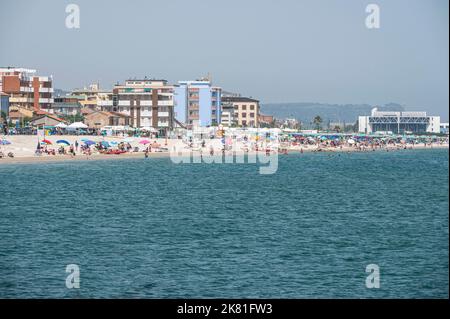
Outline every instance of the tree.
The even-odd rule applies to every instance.
[[[67,115],[63,116],[63,119],[70,123],[79,122],[83,122],[85,117],[80,114],[75,114],[77,115]]]
[[[318,114],[313,120],[313,124],[314,123],[317,130],[320,130],[321,128],[321,124],[323,120],[322,119]]]

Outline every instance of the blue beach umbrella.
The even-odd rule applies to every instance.
[[[1,140],[0,143],[0,145],[9,145],[12,143],[6,140]]]
[[[63,144],[69,146],[70,144],[68,141],[64,140],[59,140],[55,143],[59,144]]]
[[[110,146],[110,144],[106,141],[102,141],[101,143],[104,147],[109,148]]]
[[[88,146],[95,145],[96,143],[95,142],[90,140],[85,140],[87,141],[82,141]]]

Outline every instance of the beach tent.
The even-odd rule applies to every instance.
[[[66,128],[73,129],[85,129],[89,127],[85,124],[81,122],[76,122],[71,124]]]
[[[154,133],[158,132],[158,130],[152,127],[142,127],[141,130],[143,131],[154,132]]]
[[[54,126],[57,128],[67,128],[67,125],[65,123],[61,122],[58,124]]]

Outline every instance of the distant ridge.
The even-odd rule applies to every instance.
[[[314,117],[318,115],[322,118],[323,123],[332,122],[349,123],[355,123],[360,115],[369,115],[374,105],[362,104],[344,104],[346,105],[334,104],[310,103],[301,102],[299,103],[273,103],[261,104],[261,114],[273,115],[274,117],[279,119],[294,118],[304,123],[308,123],[312,122]],[[404,111],[404,107],[397,103],[389,103],[382,106],[377,106],[380,111]]]

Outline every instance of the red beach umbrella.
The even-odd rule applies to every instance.
[[[52,142],[46,139],[45,139],[41,142],[48,145],[52,145]]]

